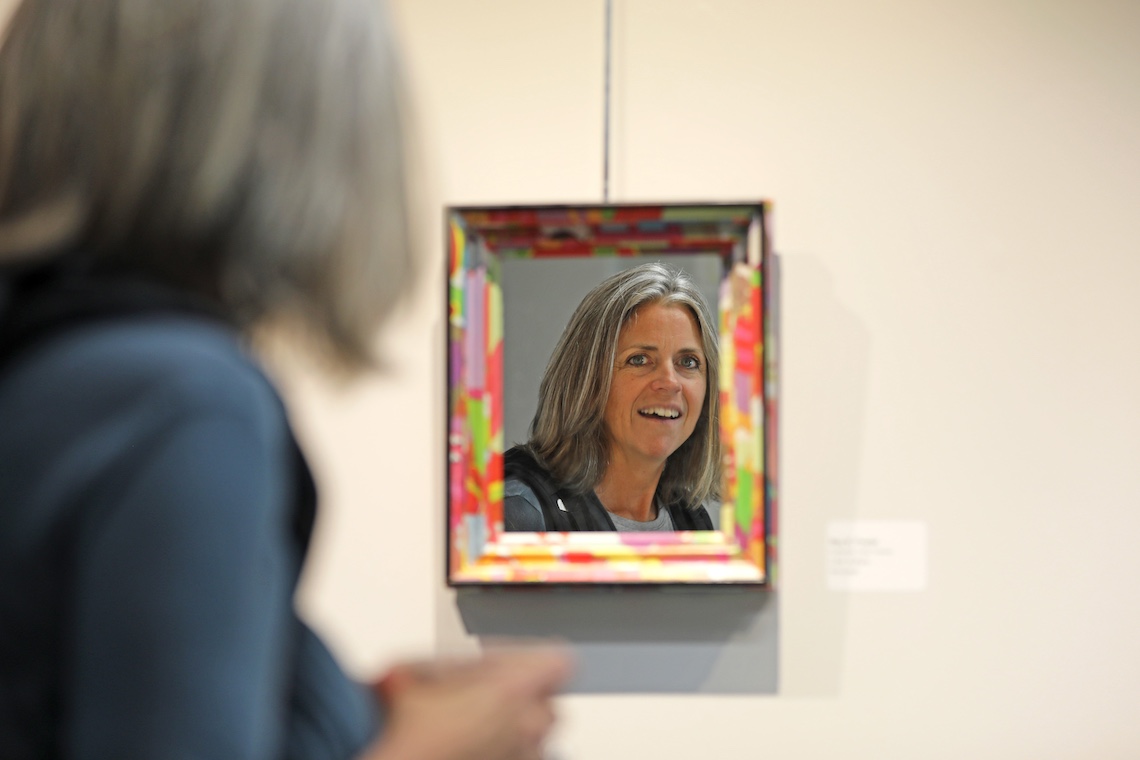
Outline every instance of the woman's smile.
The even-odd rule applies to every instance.
[[[664,420],[671,420],[678,419],[681,415],[680,410],[672,407],[652,407],[639,410],[639,414],[646,417]]]

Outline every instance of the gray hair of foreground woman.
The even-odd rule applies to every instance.
[[[398,79],[385,19],[376,0],[21,0],[0,49],[0,267],[30,266],[63,255],[82,255],[90,266],[140,273],[215,300],[243,328],[277,317],[300,328],[331,356],[352,367],[371,363],[376,328],[397,301],[413,269],[407,230]]]
[[[554,350],[541,382],[537,410],[531,426],[527,447],[558,481],[580,493],[595,488],[605,473],[610,443],[603,418],[614,372],[620,330],[640,308],[653,304],[685,307],[692,313],[699,329],[706,370],[706,388],[701,414],[692,435],[669,457],[658,485],[658,494],[668,503],[682,502],[693,508],[719,493],[721,449],[719,430],[719,340],[703,296],[685,273],[659,263],[647,263],[610,277],[589,293],[577,307]]]

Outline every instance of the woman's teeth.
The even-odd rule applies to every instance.
[[[671,419],[675,419],[680,416],[680,412],[676,410],[654,407],[639,410],[639,413],[645,416],[650,416]]]

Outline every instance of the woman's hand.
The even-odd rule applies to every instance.
[[[383,735],[364,758],[370,760],[539,760],[546,737],[554,724],[553,698],[572,672],[568,656],[556,649],[498,651],[478,660],[455,662],[440,661],[398,665],[374,686],[388,707],[388,722]]]

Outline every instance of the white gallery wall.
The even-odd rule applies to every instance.
[[[1140,4],[1125,2],[866,2],[762,0],[614,0],[611,199],[617,201],[772,199],[773,242],[783,258],[783,341],[779,694],[771,697],[688,694],[579,694],[565,698],[558,753],[574,760],[641,757],[906,758],[1126,758],[1140,756],[1140,593],[1140,334]],[[365,671],[401,654],[473,651],[442,573],[443,338],[441,207],[449,203],[597,202],[602,192],[603,3],[580,0],[401,0],[394,5],[416,106],[428,278],[388,344],[393,374],[338,390],[295,373],[288,379],[329,499],[305,592],[305,606],[353,665]],[[838,593],[827,589],[824,554],[827,524],[850,519],[896,519],[923,522],[929,534],[929,584],[912,593]]]
[[[558,753],[574,760],[641,757],[906,758],[1124,758],[1140,756],[1140,593],[1140,334],[1140,5],[1127,2],[867,2],[760,0],[614,0],[612,201],[772,199],[773,242],[783,258],[780,685],[776,696],[685,694],[580,694],[565,698]],[[597,202],[602,192],[603,3],[580,0],[401,0],[394,5],[416,106],[428,278],[389,343],[393,374],[338,390],[295,373],[288,379],[329,499],[304,604],[353,665],[365,671],[397,655],[473,651],[442,572],[442,205],[450,203]],[[928,587],[912,593],[838,593],[827,589],[824,554],[827,524],[850,519],[901,519],[925,523],[930,541]]]
[[[1107,1],[615,0],[611,201],[773,200],[772,240],[783,261],[779,687],[775,695],[671,693],[577,694],[564,698],[556,753],[566,760],[687,760],[712,757],[900,759],[969,758],[1132,758],[1140,756],[1140,549],[1140,3]],[[300,603],[354,671],[368,674],[396,657],[477,651],[443,579],[444,337],[442,207],[446,204],[598,202],[602,191],[603,0],[394,0],[412,98],[426,275],[386,341],[387,374],[346,385],[325,381],[295,361],[278,370],[323,490],[324,510]],[[921,592],[830,592],[825,573],[825,534],[833,520],[916,520],[929,532],[929,581]]]

